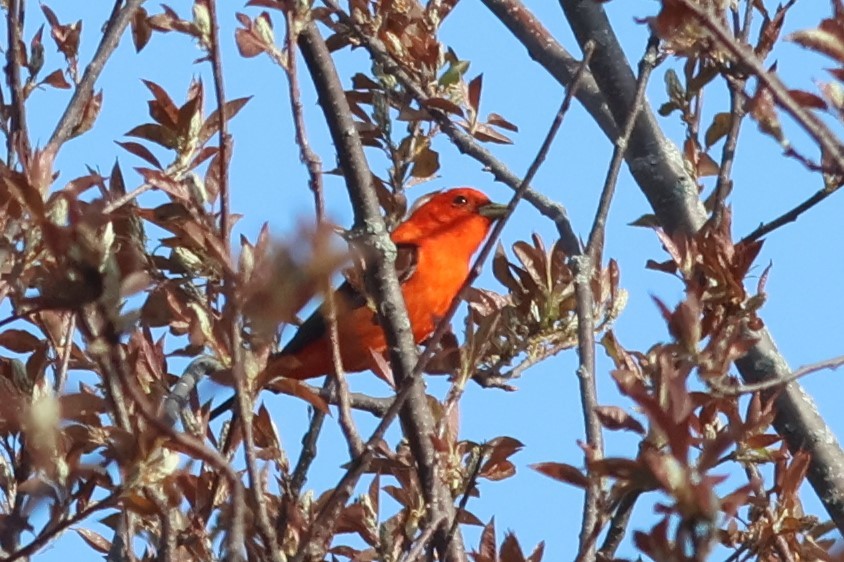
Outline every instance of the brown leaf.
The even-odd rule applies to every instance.
[[[57,69],[45,77],[41,82],[41,84],[46,84],[58,89],[71,89],[71,84],[65,79],[64,73],[61,69]]]
[[[720,171],[720,167],[716,161],[707,153],[701,151],[696,167],[697,178],[717,176]]]
[[[473,137],[482,142],[489,142],[499,144],[513,144],[513,141],[504,135],[500,133],[488,125],[483,123],[477,123],[474,127],[470,127],[463,122],[457,123],[460,125],[470,133]]]
[[[262,448],[280,448],[280,442],[275,428],[266,406],[262,404],[259,408],[257,413],[253,417],[253,427],[255,446]]]
[[[278,392],[301,398],[310,404],[317,410],[327,415],[330,413],[328,405],[322,397],[312,391],[305,385],[295,379],[285,378],[280,378],[273,382],[272,390]]]
[[[596,406],[594,411],[602,425],[609,430],[626,430],[645,435],[645,430],[641,423],[631,416],[622,408],[615,406]]]
[[[476,562],[480,560],[491,562],[496,561],[495,520],[494,516],[484,528],[481,534]]]
[[[10,329],[0,333],[0,346],[4,347],[16,353],[28,353],[33,351],[39,347],[40,341],[37,337],[30,333],[23,330],[15,329]]]
[[[95,394],[88,392],[63,394],[59,399],[63,418],[84,423],[87,421],[96,421],[98,415],[106,411],[108,405],[104,398]]]
[[[770,135],[777,139],[780,143],[784,143],[785,139],[776,110],[772,94],[766,87],[760,86],[754,95],[748,102],[747,107],[748,111],[757,122],[759,128],[762,132]]]
[[[111,542],[102,535],[91,530],[79,527],[74,527],[74,529],[87,544],[95,550],[104,554],[109,552],[111,548]]]
[[[468,103],[473,111],[474,115],[473,119],[477,119],[483,82],[483,74],[479,74],[478,76],[471,80],[468,86]]]
[[[169,149],[176,149],[178,145],[178,139],[173,131],[158,124],[148,123],[134,127],[124,135],[148,140]]]
[[[526,562],[522,549],[515,535],[512,531],[508,531],[506,534],[501,546],[499,558],[500,562]]]
[[[727,135],[732,124],[732,117],[731,113],[726,112],[722,112],[715,115],[712,122],[706,131],[704,137],[707,150],[719,140]]]
[[[130,141],[124,142],[114,141],[120,146],[129,152],[143,159],[160,170],[164,170],[160,162],[151,151],[139,143]]]
[[[176,129],[178,121],[178,108],[169,95],[163,88],[154,82],[147,80],[141,80],[153,95],[154,99],[149,102],[149,112],[151,117],[160,124],[169,129]]]
[[[823,110],[829,109],[827,103],[820,97],[812,93],[803,90],[793,89],[789,91],[789,95],[800,105],[804,107]]]
[[[840,23],[835,20],[827,19],[822,21],[818,28],[798,31],[793,33],[786,37],[786,40],[795,42],[803,47],[823,54],[839,62],[844,64],[844,31]]]
[[[538,472],[555,480],[582,488],[586,488],[589,483],[588,478],[578,469],[571,465],[565,463],[549,462],[530,464],[529,467]]]
[[[131,31],[133,43],[137,53],[142,51],[151,38],[152,33],[152,29],[149,24],[147,11],[142,7],[138,7],[133,16],[131,23]]]
[[[519,130],[518,126],[510,122],[500,115],[496,113],[490,113],[487,118],[487,124],[492,125],[499,127],[509,130],[513,132],[518,132]]]
[[[219,131],[220,123],[220,112],[216,108],[205,121],[201,128],[199,136],[199,144],[203,144]],[[235,116],[253,96],[249,96],[231,100],[226,102],[223,108],[223,116],[227,122]]]
[[[251,29],[237,28],[235,31],[235,38],[237,47],[240,55],[246,58],[253,58],[265,52],[266,48],[265,44]]]
[[[429,98],[422,101],[421,105],[427,108],[436,109],[444,112],[458,115],[462,117],[464,114],[463,110],[456,104],[444,98]]]
[[[440,166],[439,161],[439,154],[435,151],[427,147],[418,151],[413,160],[413,165],[411,169],[411,176],[418,178],[427,178],[432,176],[438,171]]]
[[[70,137],[74,138],[86,132],[91,129],[101,109],[103,96],[103,90],[89,97],[81,113],[79,121],[71,130]]]

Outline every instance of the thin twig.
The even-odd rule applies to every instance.
[[[4,558],[4,562],[13,562],[20,559],[27,559],[35,554],[42,548],[48,545],[55,537],[74,525],[84,520],[98,511],[117,505],[121,495],[123,492],[122,488],[118,488],[101,500],[92,503],[70,517],[59,522],[47,532],[38,534],[29,544],[12,553],[8,558]]]
[[[730,178],[735,156],[740,129],[745,115],[744,106],[745,98],[743,92],[746,81],[745,77],[728,80],[731,104],[730,111],[730,127],[725,139],[716,185],[714,192],[713,220],[717,225],[722,220],[726,198],[730,188],[731,182]],[[747,2],[743,22],[739,27],[737,15],[735,21],[737,39],[743,43],[747,43],[750,31],[754,6],[752,2]]]
[[[307,473],[313,460],[316,456],[316,444],[326,416],[320,410],[315,410],[308,429],[302,439],[302,449],[290,480],[290,491],[293,498],[298,498],[302,488],[307,479]],[[330,393],[330,388],[333,383],[331,378],[327,377],[322,390],[315,389],[319,394]]]
[[[312,149],[308,140],[303,107],[301,100],[298,73],[296,61],[296,14],[292,8],[285,11],[287,26],[286,49],[287,59],[286,70],[288,78],[288,89],[297,143],[300,153],[300,159],[305,165],[309,175],[309,186],[313,194],[317,221],[320,224],[324,218],[325,208],[322,175],[322,163],[320,158]]]
[[[76,311],[66,312],[67,316],[65,322],[65,332],[61,346],[61,355],[59,364],[56,372],[54,384],[54,389],[57,395],[62,393],[67,379],[68,368],[73,347],[73,336],[75,331],[76,321]]]
[[[485,455],[485,446],[480,446],[473,458],[473,463],[470,470],[469,475],[466,481],[464,490],[457,508],[455,517],[451,524],[448,533],[448,540],[451,540],[457,531],[459,526],[459,515],[466,510],[471,492],[475,488],[484,459]]]
[[[804,213],[818,204],[837,191],[837,189],[832,190],[824,188],[820,190],[793,208],[774,219],[766,223],[760,225],[750,233],[743,237],[740,243],[749,243],[760,239],[768,234],[789,223],[794,222]]]
[[[247,387],[241,340],[240,312],[236,293],[237,289],[237,280],[232,274],[226,275],[224,290],[226,297],[227,318],[230,323],[229,335],[232,354],[232,368],[236,391],[237,411],[241,420],[240,427],[242,434],[248,479],[254,509],[257,516],[257,530],[264,544],[267,555],[274,562],[282,562],[276,533],[270,522],[265,499],[263,482],[258,470],[252,423],[252,401]],[[218,134],[219,143],[220,225],[221,239],[227,251],[231,252],[230,235],[230,193],[228,177],[230,142],[225,114],[226,101],[219,38],[219,29],[216,0],[208,0],[207,4],[211,26],[209,41],[210,46],[209,53],[212,68],[217,109],[220,116]]]
[[[9,13],[8,30],[7,71],[11,96],[11,108],[10,133],[7,138],[8,153],[6,165],[13,166],[14,156],[20,147],[22,153],[17,155],[19,160],[29,159],[30,151],[29,136],[26,117],[25,96],[21,79],[21,67],[25,56],[22,50],[22,39],[25,8],[25,0],[10,0],[8,8]]]
[[[645,52],[640,62],[636,89],[621,135],[616,141],[585,253],[571,257],[571,264],[574,271],[577,324],[577,342],[579,365],[577,370],[588,452],[594,461],[603,457],[603,447],[602,424],[596,413],[598,402],[595,374],[595,330],[591,282],[600,263],[604,242],[606,221],[623,160],[628,148],[628,144],[641,109],[647,82],[658,58],[658,39],[652,35],[648,40]],[[576,559],[579,562],[594,559],[600,518],[601,478],[592,476],[585,491],[579,549]]]
[[[361,454],[363,447],[363,442],[353,420],[351,410],[348,385],[342,362],[334,296],[330,289],[330,281],[326,279],[327,290],[325,299],[330,341],[335,384],[328,388],[329,394],[336,394],[339,414],[339,424],[349,447],[350,458],[355,458]]]
[[[622,163],[628,148],[628,144],[643,104],[645,89],[651,73],[656,64],[658,55],[658,40],[655,36],[651,36],[648,41],[645,53],[639,64],[639,74],[636,88],[630,112],[620,136],[616,141],[610,164],[600,198],[598,207],[589,236],[586,251],[595,264],[600,264],[604,244],[606,223],[610,206],[615,190]]]
[[[108,22],[91,62],[87,65],[79,82],[45,149],[57,151],[59,146],[69,139],[73,130],[81,120],[81,115],[90,98],[93,94],[94,85],[109,58],[117,46],[124,31],[131,21],[137,9],[143,4],[144,0],[126,0],[125,4]]]
[[[624,495],[619,502],[614,513],[609,526],[609,529],[599,550],[599,559],[610,560],[615,559],[615,552],[626,534],[626,530],[630,520],[634,506],[641,493],[639,490],[632,490]]]
[[[102,214],[109,214],[123,206],[131,202],[140,195],[151,189],[155,189],[153,185],[146,183],[133,190],[109,202],[103,209]]]
[[[434,533],[445,521],[445,517],[443,516],[438,519],[429,523],[421,534],[417,537],[412,546],[405,556],[400,559],[400,562],[414,562],[419,559],[420,556],[432,538]]]
[[[812,373],[822,370],[830,369],[835,370],[844,364],[844,355],[828,359],[801,367],[787,376],[774,380],[767,380],[751,384],[744,384],[733,387],[722,385],[713,385],[718,394],[729,396],[736,396],[753,393],[780,387]]]
[[[430,439],[434,429],[433,417],[420,378],[412,376],[417,353],[394,265],[394,253],[387,255],[383,249],[394,247],[386,230],[371,175],[344,91],[329,51],[315,24],[309,20],[299,36],[298,43],[319,94],[319,100],[335,146],[355,214],[354,232],[365,247],[373,248],[375,257],[367,268],[367,283],[375,300],[383,304],[378,308],[379,320],[385,332],[394,375],[401,385],[408,378],[409,384],[402,420],[418,469],[426,502],[430,507],[428,514],[429,521],[443,513],[450,519],[453,515],[453,505],[446,501],[449,495],[447,488],[437,475],[436,452]],[[321,556],[325,549],[326,533],[330,533],[338,512],[332,509],[330,523],[316,529],[309,541],[303,541],[296,559],[307,556]],[[462,540],[453,540],[450,545],[448,554],[441,552],[442,557],[457,561],[464,557]],[[434,544],[441,544],[445,534],[439,530]],[[344,501],[352,489],[343,489],[339,497]],[[360,475],[349,471],[355,482]],[[365,459],[365,453],[357,458]]]

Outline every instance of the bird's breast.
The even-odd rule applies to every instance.
[[[415,340],[419,343],[431,335],[437,324],[447,311],[452,301],[456,297],[468,275],[468,261],[470,257],[457,256],[453,251],[433,251],[429,248],[422,247],[419,252],[418,263],[415,273],[403,286],[403,292]]]

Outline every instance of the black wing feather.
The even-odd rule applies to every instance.
[[[284,347],[280,353],[282,355],[290,355],[298,353],[313,342],[323,337],[326,333],[328,325],[320,307],[311,314],[299,328],[294,336]],[[399,283],[403,284],[415,273],[418,262],[418,245],[406,243],[398,243],[397,248],[397,254],[395,263],[397,276]],[[345,281],[337,290],[336,294],[346,302],[351,310],[367,305],[366,297],[358,291],[349,281]]]

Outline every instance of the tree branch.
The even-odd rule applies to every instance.
[[[662,135],[649,108],[643,108],[631,138],[628,164],[635,179],[648,198],[662,226],[669,232],[694,232],[704,223],[703,208],[692,183],[683,170],[679,151]],[[789,383],[777,399],[777,415],[773,425],[786,440],[791,450],[806,449],[812,457],[808,476],[811,484],[840,529],[844,529],[844,453],[834,435],[819,413],[813,401],[797,383]],[[599,43],[591,68],[613,114],[620,121],[634,98],[635,84],[623,53],[601,5],[591,0],[561,0],[561,4],[580,44],[592,39]],[[758,342],[736,364],[744,380],[751,383],[782,378],[791,372],[767,330],[751,330],[748,326],[746,335]],[[767,81],[778,102],[777,92],[782,93],[783,86],[766,72],[759,78]],[[835,144],[823,134],[829,130],[824,127],[814,131],[824,139],[824,146]],[[688,0],[681,0],[691,10],[701,10]],[[743,52],[741,47],[731,47],[739,53]],[[751,66],[754,72],[764,68]]]
[[[117,46],[124,31],[129,24],[136,10],[143,4],[144,0],[127,0],[122,8],[109,19],[100,42],[91,61],[84,70],[82,77],[78,84],[45,149],[57,151],[60,146],[70,138],[73,130],[81,120],[81,115],[93,92],[94,86],[106,63]]]
[[[399,385],[409,378],[408,397],[402,416],[402,421],[418,466],[419,474],[428,507],[427,515],[429,523],[445,514],[447,522],[454,519],[454,510],[449,491],[439,479],[436,468],[436,452],[430,438],[434,431],[433,417],[428,405],[421,378],[412,375],[417,359],[417,351],[410,329],[410,325],[394,266],[395,249],[384,224],[370,172],[345,94],[325,42],[313,22],[308,22],[299,37],[299,47],[314,81],[328,126],[337,151],[340,168],[344,171],[347,186],[355,215],[353,234],[367,247],[373,249],[376,257],[367,269],[367,284],[375,301],[382,304],[377,312],[389,346],[391,366]],[[440,552],[443,559],[457,561],[465,559],[462,538],[449,541],[448,553]],[[446,531],[441,524],[434,536],[434,543],[444,546]],[[327,529],[319,529],[316,534],[320,536]]]
[[[228,321],[233,377],[235,383],[237,412],[242,420],[240,427],[243,440],[249,488],[257,521],[256,527],[265,548],[266,555],[274,562],[282,562],[277,536],[269,519],[262,480],[258,470],[253,429],[253,402],[247,383],[241,338],[241,313],[237,292],[238,279],[232,274],[227,274],[224,283],[225,303],[223,316]],[[219,151],[220,221],[220,236],[224,249],[231,254],[230,231],[230,194],[228,176],[230,141],[227,129],[228,120],[225,115],[226,101],[219,38],[219,27],[216,0],[206,0],[211,27],[208,39],[208,52],[212,69],[217,111],[220,117],[218,133]]]

